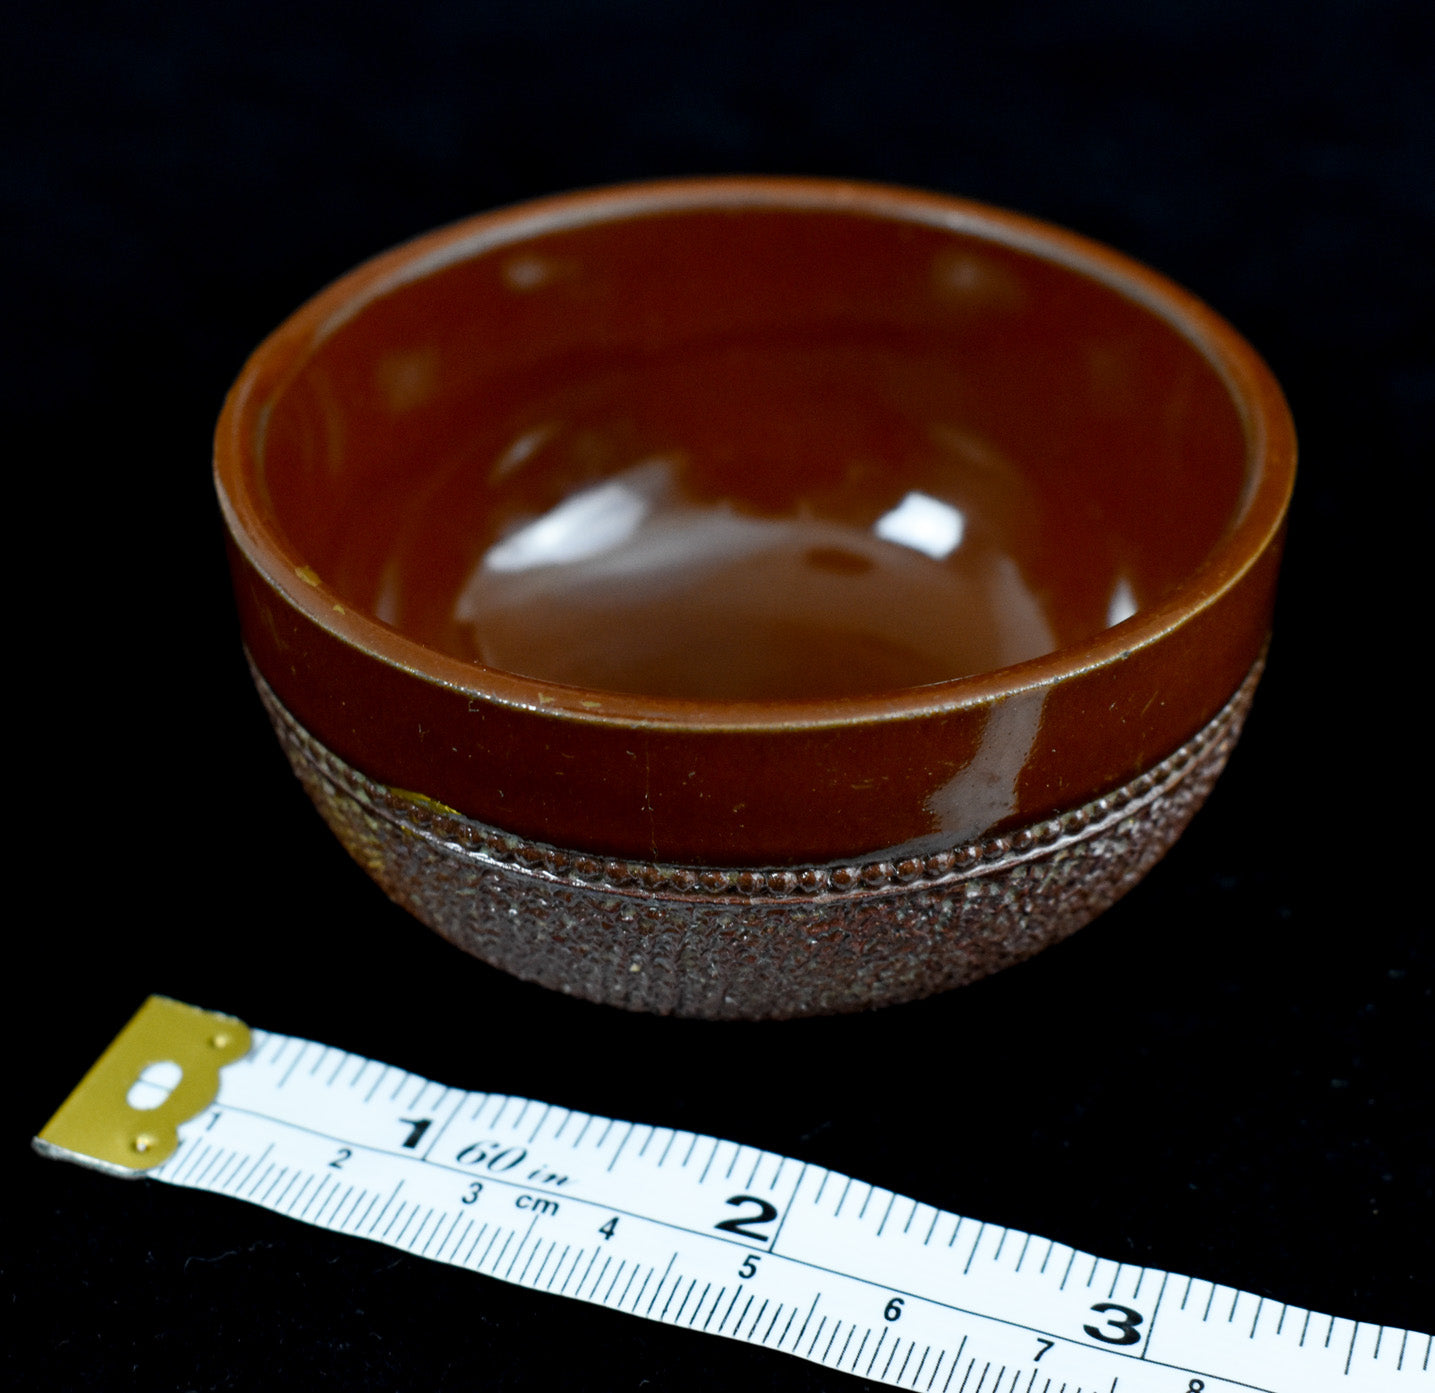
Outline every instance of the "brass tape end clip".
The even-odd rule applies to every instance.
[[[79,1164],[119,1176],[138,1176],[161,1165],[178,1148],[178,1127],[204,1110],[218,1096],[220,1068],[247,1055],[251,1045],[250,1029],[235,1017],[207,1011],[161,996],[150,996],[100,1057],[31,1144],[42,1155]]]

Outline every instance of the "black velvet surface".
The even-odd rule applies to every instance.
[[[1429,1330],[1435,1323],[1428,709],[1418,653],[1429,647],[1430,468],[1435,407],[1435,36],[1427,3],[1020,3],[976,9],[908,0],[810,5],[636,1],[186,4],[18,5],[7,12],[5,207],[13,609],[11,1000],[18,1100],[5,1125],[7,1360],[18,1386],[52,1389],[845,1388],[859,1381],[793,1359],[520,1290],[220,1199],[41,1161],[26,1143],[145,994],[158,991],[399,1064],[445,1082],[733,1138],[815,1162],[970,1216],[1346,1317]],[[223,394],[252,345],[313,290],[366,256],[427,227],[526,196],[616,180],[707,171],[832,174],[932,187],[1022,209],[1114,244],[1188,285],[1250,336],[1287,389],[1304,450],[1269,672],[1231,767],[1185,838],[1136,892],[1076,938],[1017,969],[952,995],[864,1016],[781,1024],[721,1025],[635,1017],[557,997],[467,960],[389,904],[330,838],[287,770],[251,691],[240,651],[208,469],[209,437]]]

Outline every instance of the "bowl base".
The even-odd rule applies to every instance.
[[[1091,802],[1017,831],[922,856],[792,868],[708,869],[604,858],[532,842],[480,823],[422,797],[373,782],[330,751],[296,722],[256,671],[258,690],[294,772],[341,843],[393,900],[460,948],[523,980],[624,1009],[702,1018],[771,1019],[846,1012],[912,1000],[979,979],[1066,937],[1088,923],[1135,885],[1171,846],[1209,793],[1239,735],[1262,665],[1259,661],[1226,706],[1185,745],[1135,780]]]

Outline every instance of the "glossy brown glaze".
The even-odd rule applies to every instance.
[[[912,853],[1044,818],[1134,779],[1212,720],[1255,662],[1266,634],[1294,450],[1288,415],[1269,374],[1231,329],[1160,277],[1066,233],[946,198],[816,181],[683,182],[573,196],[479,218],[401,248],[347,277],[300,311],[251,360],[228,402],[215,447],[246,644],[281,702],[330,751],[382,784],[412,790],[486,824],[573,850],[707,866],[791,865],[879,852]]]

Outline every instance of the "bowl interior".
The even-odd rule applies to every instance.
[[[808,208],[678,209],[553,227],[462,255],[440,256],[324,326],[272,399],[255,452],[263,507],[295,556],[347,604],[433,649],[504,672],[603,691],[698,699],[819,699],[902,690],[1005,667],[1085,640],[1165,600],[1193,575],[1238,518],[1247,489],[1248,445],[1229,388],[1201,350],[1152,308],[1090,274],[988,237],[885,216]]]

